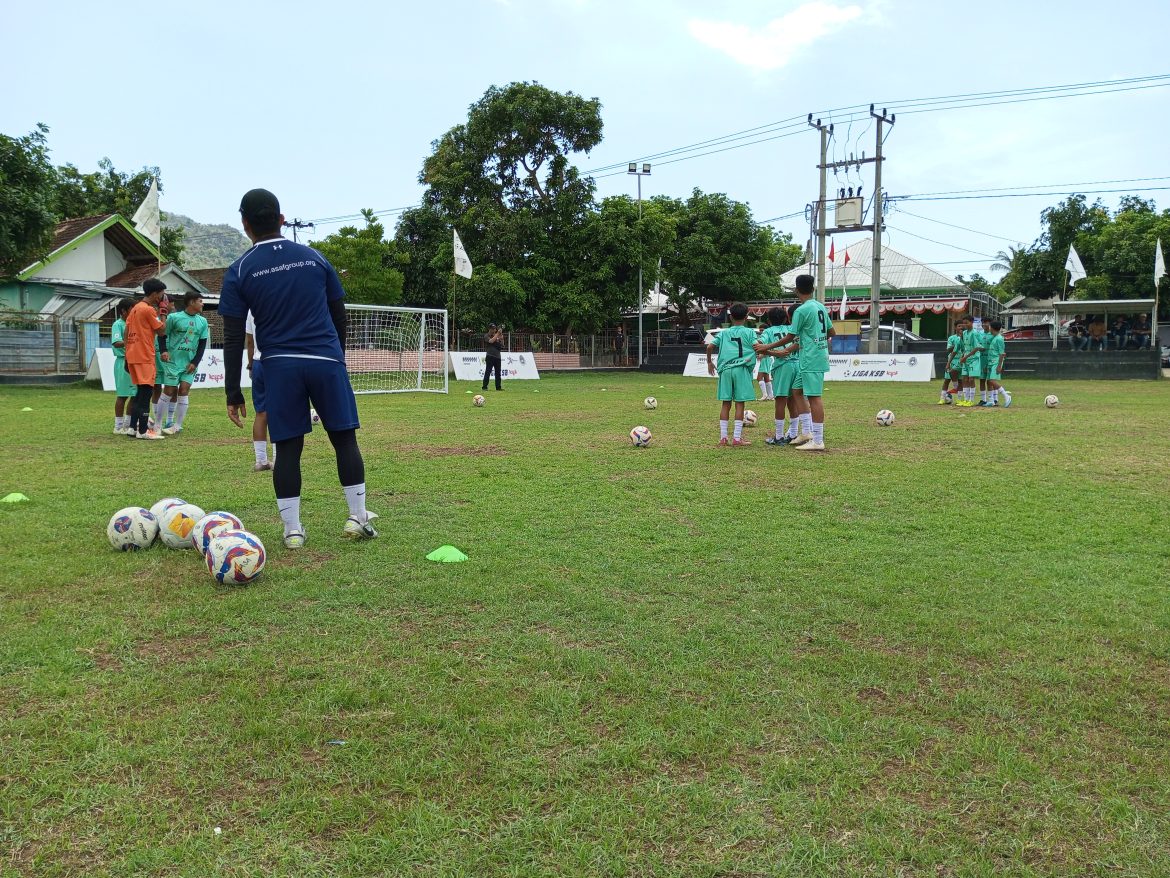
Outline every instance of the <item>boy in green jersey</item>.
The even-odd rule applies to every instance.
[[[748,314],[748,307],[741,302],[735,302],[730,309],[731,325],[717,334],[707,346],[707,362],[709,375],[718,375],[718,399],[722,401],[720,416],[720,446],[728,446],[728,421],[733,401],[735,405],[734,433],[730,444],[734,446],[745,446],[751,443],[742,438],[744,403],[755,400],[752,371],[757,359],[756,350],[756,332],[744,325]],[[716,352],[718,356],[717,363],[711,359]]]
[[[982,369],[980,350],[981,333],[974,329],[974,321],[969,317],[965,319],[966,327],[961,334],[961,349],[960,364],[962,373],[963,397],[957,405],[965,407],[971,407],[975,405],[975,379],[981,375]]]
[[[757,376],[762,400],[769,400],[774,399],[774,392],[772,386],[771,374],[774,365],[772,357],[760,355],[758,359]],[[757,329],[757,341],[762,341],[771,327],[767,314],[765,314]]]
[[[960,318],[956,323],[955,332],[948,337],[947,344],[943,383],[938,404],[943,405],[948,402],[948,396],[953,397],[959,394],[962,384],[960,357],[962,344],[961,332],[965,323],[965,318]]]
[[[826,307],[813,298],[815,283],[813,276],[805,274],[796,278],[796,293],[800,303],[793,313],[788,333],[770,345],[757,345],[757,351],[762,353],[790,345],[795,340],[799,345],[799,371],[793,385],[808,401],[812,436],[800,435],[789,444],[804,450],[815,451],[824,450],[824,419],[823,392],[824,374],[829,371],[829,340],[835,333]]]
[[[164,414],[168,415],[167,421],[173,419],[172,425],[164,428],[162,432],[167,435],[174,435],[181,431],[188,408],[192,377],[200,362],[209,338],[208,322],[202,315],[202,298],[197,292],[188,292],[183,297],[182,310],[169,314],[166,320],[167,353],[163,355],[165,370],[163,380],[164,388],[156,407],[156,421],[163,423]]]
[[[114,357],[113,369],[116,393],[114,427],[113,434],[118,435],[128,435],[131,431],[129,425],[129,418],[126,414],[126,404],[136,393],[125,363],[125,347],[126,317],[135,303],[132,299],[125,298],[118,301],[116,308],[117,318],[111,328],[111,346]]]
[[[979,403],[984,406],[995,406],[997,397],[1002,395],[1004,408],[1010,407],[1012,400],[1011,394],[1002,386],[1003,365],[1005,357],[1005,342],[1002,336],[1002,323],[996,319],[990,322],[990,331],[985,342],[984,360],[990,397],[990,401]]]
[[[797,353],[798,346],[795,342],[787,347],[778,349],[772,358],[772,378],[771,385],[775,401],[774,436],[766,439],[765,443],[771,446],[787,445],[796,435],[797,419],[800,412],[792,386],[799,368]],[[784,307],[774,307],[768,313],[770,325],[760,342],[768,346],[789,333],[790,315]],[[786,406],[789,412],[791,436],[787,435],[784,428],[784,418]]]

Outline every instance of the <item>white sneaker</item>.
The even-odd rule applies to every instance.
[[[378,517],[376,514],[367,511],[366,519],[365,523],[359,522],[356,518],[352,516],[348,518],[343,528],[343,536],[352,539],[369,539],[376,538],[378,534],[377,530],[372,526],[371,522]]]
[[[262,463],[256,463],[253,468],[254,472],[268,471],[274,469],[271,463],[266,461]]]
[[[180,433],[182,428],[172,425],[163,428],[161,432],[168,436],[173,436]]]
[[[145,433],[136,434],[136,438],[143,440],[162,440],[166,438],[162,434],[155,430],[149,430]]]
[[[818,442],[810,438],[807,442],[801,445],[798,450],[805,451],[824,451],[825,449],[823,442]]]
[[[790,445],[794,447],[802,447],[807,443],[811,442],[813,438],[811,434],[804,433],[800,433],[795,439],[791,440]]]

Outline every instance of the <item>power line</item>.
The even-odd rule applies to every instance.
[[[966,248],[933,239],[928,238],[891,225],[887,223],[884,227],[888,229],[895,230],[900,232],[922,240],[952,249],[986,257],[988,259],[994,260],[996,257]]]
[[[989,233],[927,217],[898,208],[898,213],[935,223],[957,229],[1017,244],[1023,244],[1020,240]]]

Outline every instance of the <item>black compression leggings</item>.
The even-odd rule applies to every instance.
[[[136,394],[131,400],[131,416],[130,426],[138,433],[145,433],[148,429],[151,398],[153,391],[153,385],[149,384],[137,385]]]
[[[295,437],[275,443],[276,459],[273,474],[274,489],[278,499],[288,499],[300,496],[302,484],[300,461],[304,445],[304,435]],[[356,439],[356,431],[352,429],[341,431],[326,431],[336,453],[338,478],[343,487],[361,484],[365,481],[364,464]]]

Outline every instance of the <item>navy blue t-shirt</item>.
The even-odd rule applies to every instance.
[[[260,242],[234,262],[225,273],[218,310],[223,316],[244,318],[252,311],[256,329],[255,338],[266,359],[279,356],[321,357],[344,362],[344,356],[327,303],[344,298],[344,292],[337,272],[319,252],[307,246],[280,238]]]

